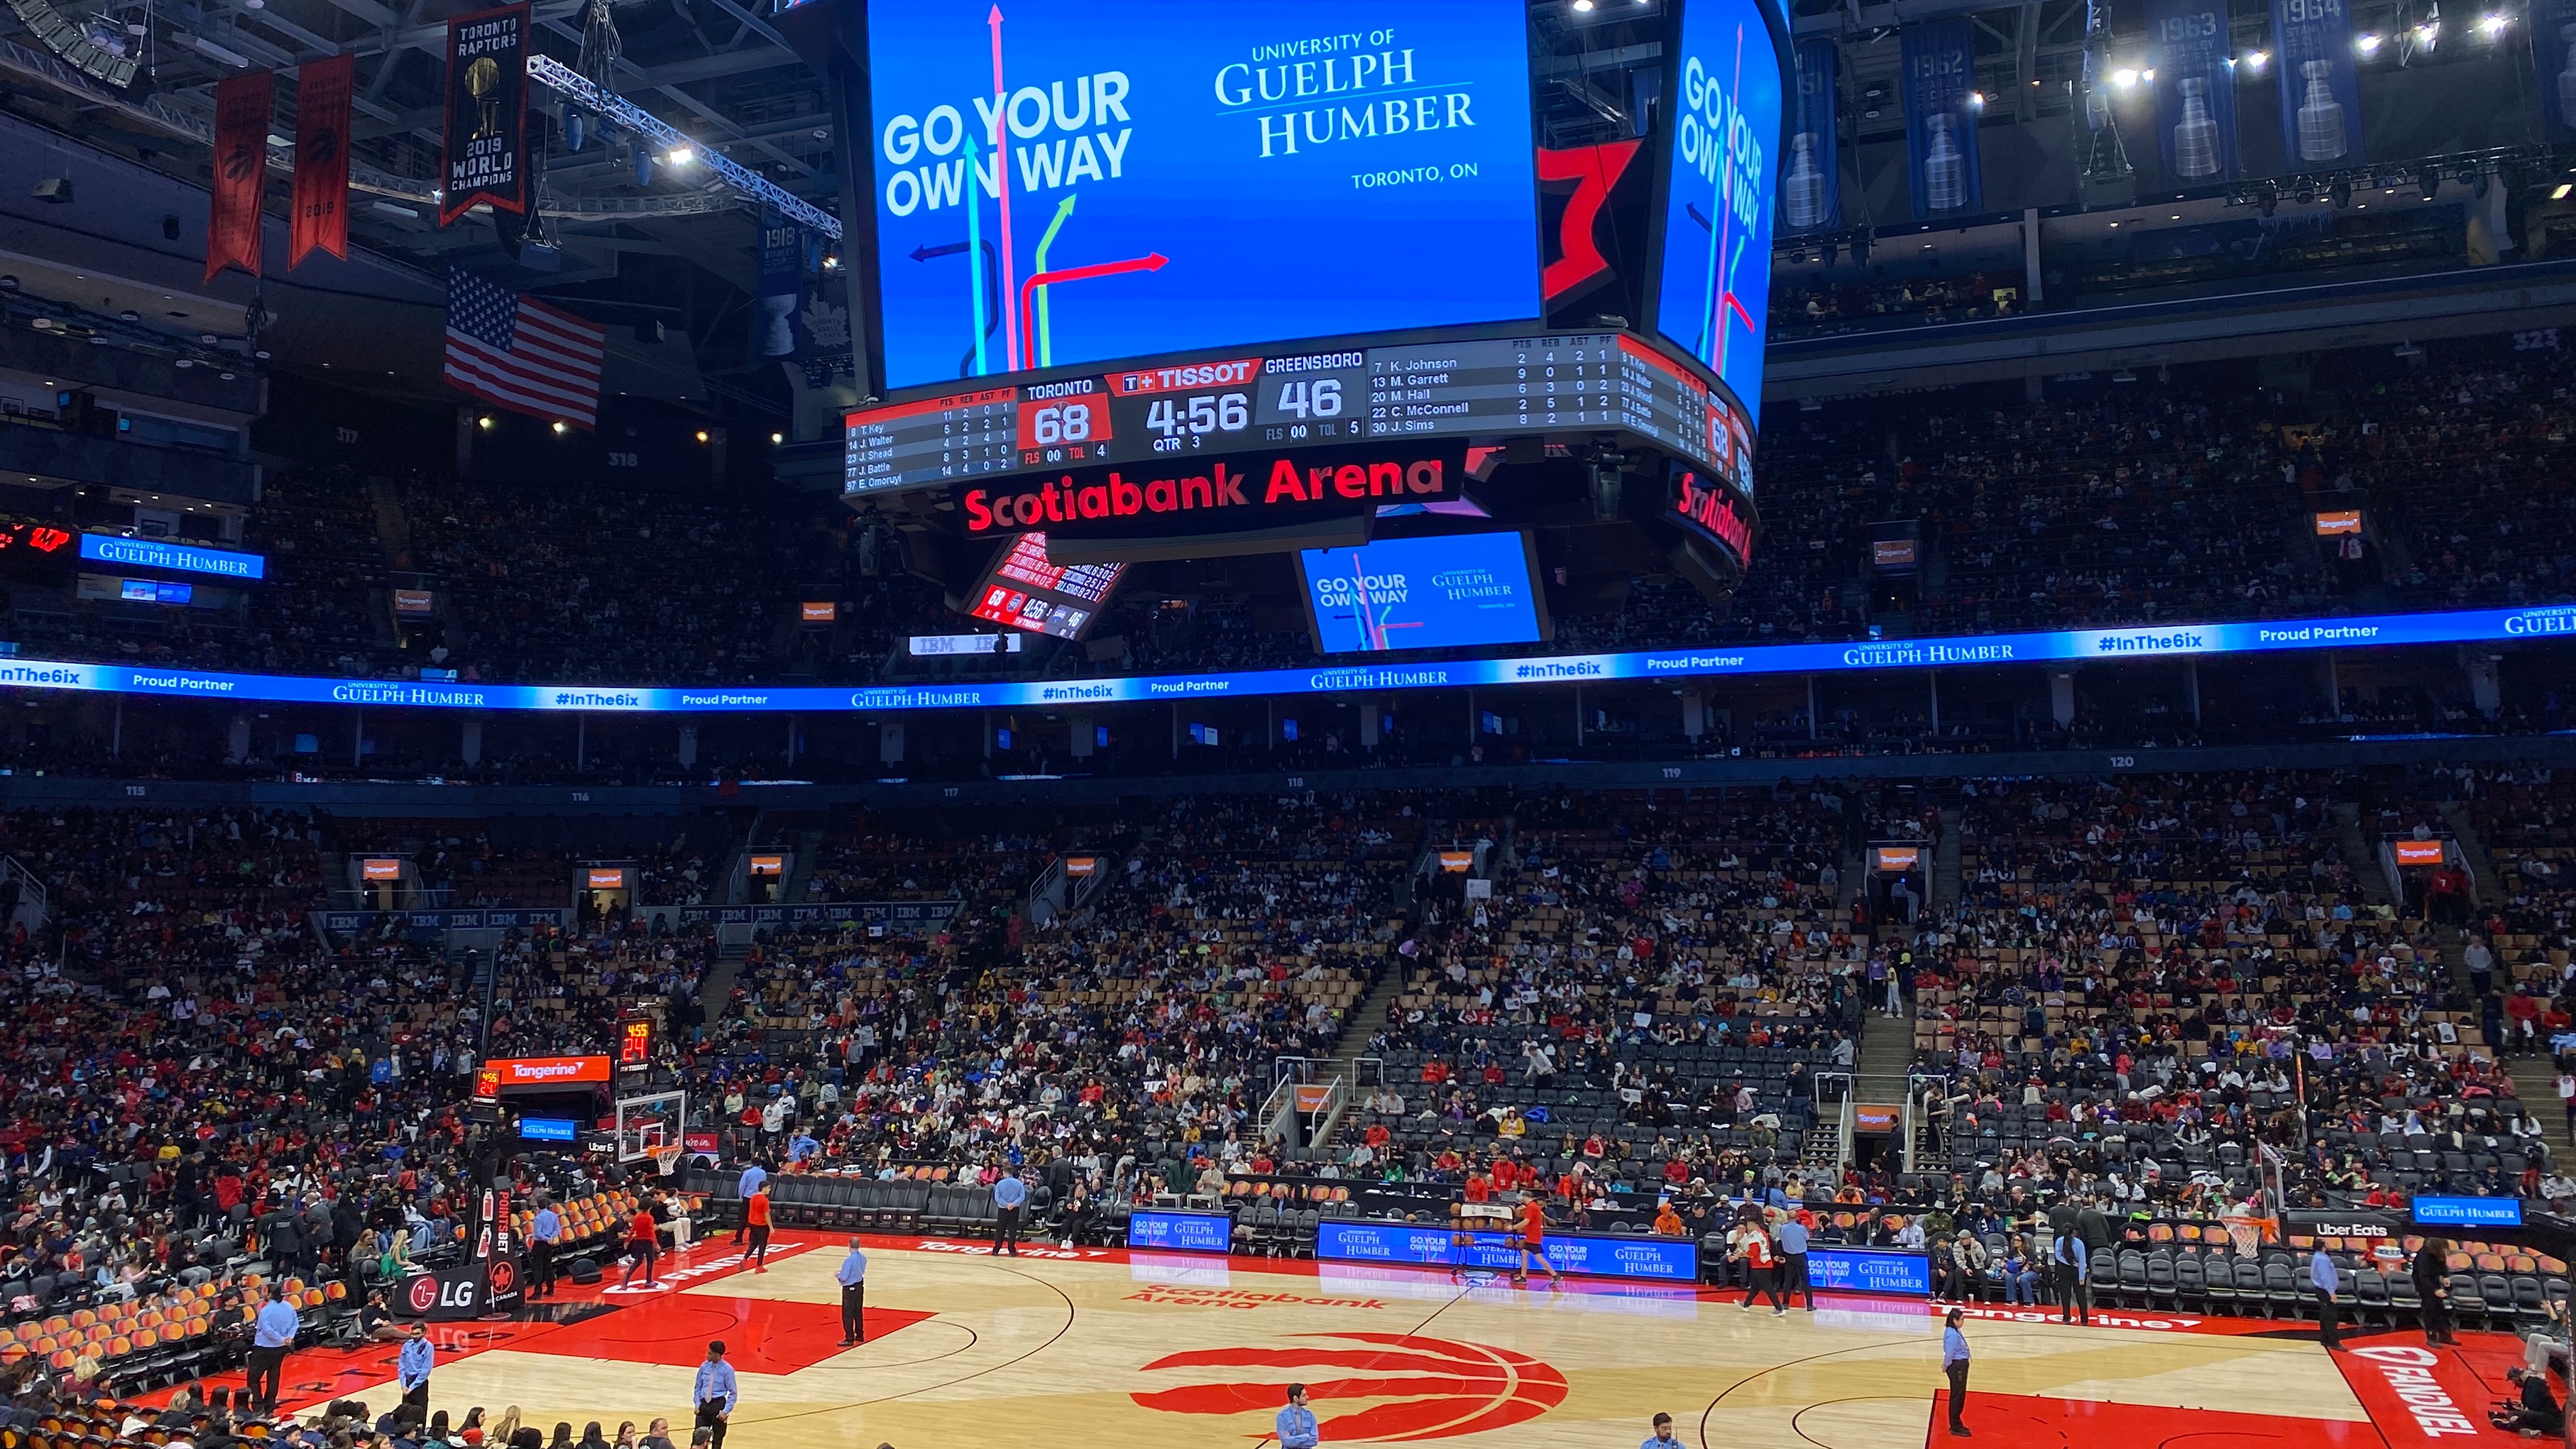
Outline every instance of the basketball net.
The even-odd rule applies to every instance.
[[[2258,1257],[2265,1223],[2264,1219],[2252,1216],[2228,1216],[2222,1221],[2236,1255],[2242,1258]]]
[[[679,1145],[656,1145],[648,1150],[659,1176],[668,1178],[675,1175],[681,1157],[686,1149]]]

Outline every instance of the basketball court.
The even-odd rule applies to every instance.
[[[1704,1449],[1876,1449],[1947,1441],[1935,1311],[1918,1300],[1844,1298],[1780,1318],[1713,1291],[1571,1280],[1557,1288],[1415,1269],[1045,1247],[997,1260],[976,1243],[869,1237],[868,1342],[839,1348],[838,1237],[782,1233],[766,1274],[752,1274],[721,1237],[666,1263],[663,1287],[569,1289],[550,1321],[439,1324],[433,1408],[517,1407],[536,1426],[669,1416],[685,1445],[691,1378],[708,1338],[726,1339],[743,1386],[727,1449],[918,1449],[967,1441],[1108,1449],[1256,1443],[1268,1434],[1287,1382],[1308,1382],[1327,1443],[1445,1441],[1468,1446],[1636,1445],[1657,1409],[1673,1413],[1682,1442]],[[1976,1356],[1967,1418],[1986,1444],[2114,1449],[2395,1449],[2430,1444],[2523,1443],[2485,1424],[2518,1346],[2503,1334],[2463,1334],[2464,1348],[2428,1353],[2413,1333],[2348,1338],[2356,1351],[2327,1356],[2305,1326],[2108,1310],[2087,1330],[2029,1310],[1983,1307],[1966,1327]],[[287,1368],[292,1406],[351,1396],[380,1409],[393,1400],[391,1348],[299,1351]]]

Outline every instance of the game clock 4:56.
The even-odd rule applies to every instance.
[[[1242,446],[1249,438],[1260,358],[1187,363],[1111,374],[1106,380],[1112,399],[1112,421],[1125,442],[1116,456],[1144,458]]]

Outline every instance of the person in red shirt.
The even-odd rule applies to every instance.
[[[1537,1193],[1526,1193],[1519,1208],[1520,1246],[1520,1263],[1513,1275],[1514,1284],[1526,1286],[1530,1260],[1535,1256],[1539,1265],[1547,1271],[1552,1285],[1561,1281],[1561,1275],[1545,1255],[1545,1209]]]
[[[756,1273],[766,1273],[765,1260],[771,1238],[772,1222],[770,1191],[765,1180],[744,1203],[745,1220],[748,1230],[747,1258],[752,1262]]]
[[[1469,1203],[1482,1204],[1490,1201],[1492,1194],[1492,1183],[1483,1173],[1469,1175],[1462,1188],[1464,1200]]]
[[[626,1247],[629,1257],[627,1269],[621,1280],[621,1287],[631,1286],[638,1267],[643,1270],[646,1288],[658,1287],[656,1276],[659,1227],[648,1206],[639,1204],[630,1222]]]

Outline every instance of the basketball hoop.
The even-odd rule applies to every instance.
[[[2266,1225],[2266,1219],[2248,1215],[2230,1215],[2221,1220],[2236,1255],[2241,1258],[2251,1259],[2259,1256],[2260,1246]]]
[[[658,1175],[665,1178],[674,1176],[685,1149],[683,1145],[658,1145],[650,1149],[649,1153]]]

